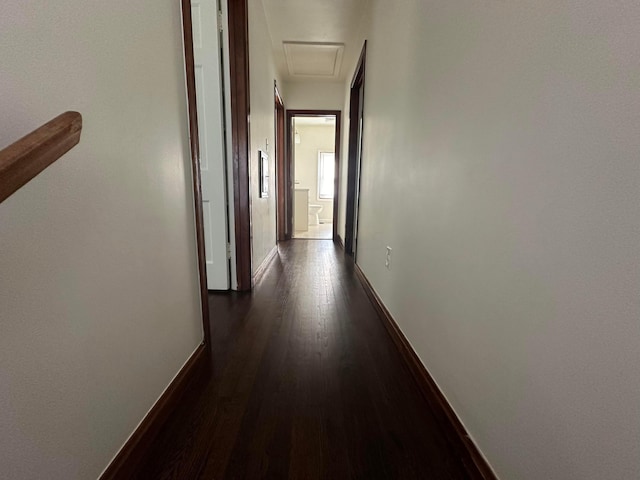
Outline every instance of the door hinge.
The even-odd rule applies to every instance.
[[[223,15],[221,11],[218,11],[217,14],[217,20],[218,28],[219,32],[223,32]]]
[[[226,249],[227,255],[227,259],[231,259],[232,257],[231,248],[231,244],[229,243],[227,243]]]

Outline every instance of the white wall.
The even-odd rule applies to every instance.
[[[275,137],[274,108],[274,78],[281,85],[275,66],[263,3],[259,1],[248,1],[250,81],[250,156],[251,160],[250,171],[251,214],[252,222],[252,272],[256,271],[276,244]],[[269,169],[270,167],[269,189],[270,193],[268,198],[259,198],[259,150],[267,150],[268,141]],[[280,93],[286,100],[286,90],[279,87]]]
[[[288,110],[336,110],[341,111],[341,131],[340,164],[340,178],[338,225],[338,234],[344,240],[344,231],[346,196],[347,155],[348,145],[347,141],[349,104],[348,95],[345,101],[345,94],[349,89],[351,74],[348,74],[349,82],[330,82],[316,81],[290,82],[286,84],[287,97],[284,104]],[[350,63],[345,62],[342,68],[354,70]]]
[[[0,147],[12,142],[67,109],[79,110],[85,117],[80,145],[0,205],[0,476],[5,479],[47,478],[63,480],[97,478],[202,340],[202,334],[188,142],[180,4],[171,0],[89,2],[78,0],[51,2],[25,0],[0,3]]]
[[[368,35],[362,188],[358,262],[501,479],[532,480],[640,479],[640,250],[640,162],[640,61],[639,2],[564,1],[510,2],[444,2],[412,0],[388,6],[388,2],[374,1],[373,24]],[[391,271],[384,268],[386,244],[393,248]]]
[[[313,81],[289,82],[285,85],[287,95],[285,102],[285,106],[287,110],[306,109],[335,110],[342,110],[344,101],[344,82],[333,82]]]
[[[295,188],[309,189],[309,204],[323,205],[323,208],[319,215],[320,220],[328,223],[333,221],[333,199],[318,199],[318,157],[319,151],[328,152],[334,152],[335,140],[335,125],[300,125],[296,121],[296,129],[300,136],[301,140],[301,144],[295,144],[295,181],[300,183],[295,184]]]

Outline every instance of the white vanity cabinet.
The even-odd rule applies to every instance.
[[[309,194],[309,189],[297,189],[296,187],[294,198],[294,231],[308,231],[308,216]]]

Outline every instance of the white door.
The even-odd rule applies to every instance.
[[[223,128],[222,91],[221,76],[221,55],[219,39],[217,1],[213,0],[191,0],[197,110],[198,128],[201,160],[200,164],[201,172],[205,245],[207,281],[208,290],[225,290],[229,288],[229,264],[227,254],[227,221],[225,163],[225,150]]]

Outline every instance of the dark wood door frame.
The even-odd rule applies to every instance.
[[[288,226],[287,217],[288,213],[287,206],[286,197],[279,194],[281,185],[286,187],[287,183],[286,152],[285,115],[285,106],[275,81],[274,82],[274,99],[275,143],[276,169],[276,221],[277,241],[283,241],[287,239]]]
[[[341,127],[341,111],[337,110],[286,110],[286,131],[287,143],[285,172],[286,176],[286,183],[282,183],[282,189],[278,188],[278,197],[284,197],[287,208],[287,232],[286,239],[291,239],[293,231],[293,218],[294,170],[293,166],[294,136],[292,129],[292,122],[295,117],[335,116],[336,120],[335,129],[335,150],[334,154],[335,160],[334,190],[333,207],[333,231],[332,235],[333,241],[337,241],[338,237],[337,228],[339,197],[340,175],[340,149]]]
[[[294,140],[294,135],[292,131],[292,118],[286,110],[285,119],[285,139],[286,143],[285,164],[283,171],[285,179],[278,188],[277,193],[278,197],[283,199],[286,210],[286,221],[285,240],[290,240],[293,235],[293,205],[294,185],[293,158],[293,152],[295,147]]]
[[[196,102],[195,69],[193,45],[191,5],[190,0],[181,0],[185,57],[186,84],[188,107],[188,119],[190,135],[190,147],[194,197],[197,255],[198,268],[199,274],[202,317],[204,336],[203,342],[210,352],[211,347],[206,265],[202,195],[200,163],[199,137]]]
[[[232,167],[233,196],[236,257],[237,289],[241,291],[252,290],[252,281],[251,206],[249,175],[250,168],[249,119],[250,105],[248,19],[248,7],[247,0],[228,0],[228,22],[230,78],[229,93],[231,101]]]
[[[362,156],[361,152],[362,146],[362,130],[364,103],[366,44],[365,40],[351,84],[350,93],[349,132],[346,209],[345,222],[345,235],[344,244],[346,253],[352,255],[356,253],[357,232],[358,224],[357,218],[359,205],[360,175]]]

